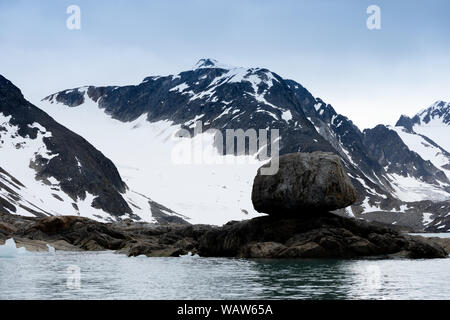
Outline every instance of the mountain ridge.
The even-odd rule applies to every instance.
[[[448,134],[445,134],[446,130],[450,127],[450,103],[440,100],[438,100],[428,107],[421,110],[412,117],[406,115],[402,115],[395,125],[397,127],[403,127],[411,132],[423,135],[439,145],[449,153],[450,147],[450,139]]]
[[[124,123],[135,121],[144,115],[149,123],[166,121],[191,130],[195,120],[202,120],[206,130],[212,128],[222,130],[226,129],[275,128],[280,130],[280,154],[296,152],[329,151],[339,154],[344,161],[347,170],[359,192],[358,203],[341,214],[368,217],[364,213],[380,212],[379,217],[384,212],[418,212],[422,206],[418,202],[433,198],[438,202],[447,199],[449,182],[442,168],[423,158],[406,144],[395,129],[382,125],[362,131],[348,118],[337,113],[332,106],[315,97],[305,88],[295,81],[284,79],[266,68],[244,68],[234,67],[227,69],[221,64],[211,59],[202,59],[197,64],[199,68],[181,72],[177,75],[147,77],[137,86],[85,87],[63,91],[43,98],[46,108],[52,112],[65,105],[73,108],[84,105],[80,97],[87,95],[90,100],[109,117]],[[437,217],[445,213],[438,210]],[[389,141],[397,141],[389,146]],[[414,197],[407,196],[411,191]]]
[[[115,165],[85,139],[57,122],[46,113],[26,100],[19,89],[0,74],[0,148],[2,155],[0,162],[0,209],[12,213],[20,212],[25,215],[45,216],[62,214],[85,215],[105,221],[129,218],[136,220],[146,219],[152,220],[150,206],[147,199],[131,191],[122,179]]]

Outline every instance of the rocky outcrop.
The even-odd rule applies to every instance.
[[[279,157],[279,171],[274,175],[261,175],[261,168],[254,180],[252,195],[252,199],[255,209],[260,212],[275,216],[293,215],[298,216],[319,212],[330,211],[346,207],[354,203],[357,195],[356,191],[347,175],[339,157],[332,153],[314,152],[312,153],[298,153],[290,154]]]
[[[342,217],[328,213],[323,213],[319,215],[311,215],[306,219],[263,217],[257,218],[243,222],[231,223],[219,229],[211,230],[200,239],[199,251],[202,256],[223,256],[251,258],[352,258],[368,256],[390,257],[397,256],[413,258],[434,258],[447,256],[445,250],[437,244],[423,239],[403,235],[398,232],[385,227],[372,225],[362,221]]]
[[[17,237],[44,241],[45,240],[51,240],[53,241],[62,240],[81,249],[88,250],[116,250],[122,247],[125,241],[132,239],[123,232],[112,226],[94,221],[87,218],[71,216],[60,216],[56,217],[48,217],[40,219],[27,227],[16,232]]]
[[[113,250],[131,256],[145,255],[151,257],[177,257],[191,252],[207,257],[279,258],[353,258],[371,256],[377,256],[383,258],[442,258],[448,255],[437,239],[430,240],[425,238],[408,236],[382,226],[376,226],[357,220],[345,218],[328,213],[312,215],[305,219],[289,218],[261,217],[246,221],[229,223],[221,227],[205,225],[189,225],[169,224],[164,226],[146,223],[128,222],[102,223],[85,218],[68,216],[39,218],[26,218],[10,215],[0,215],[0,230],[3,235],[3,240],[13,237],[19,247],[23,246],[32,251],[45,251],[47,242],[57,250]]]

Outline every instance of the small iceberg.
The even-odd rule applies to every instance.
[[[56,251],[54,247],[48,244],[46,244],[48,248],[48,252],[52,254],[54,254]]]
[[[0,258],[8,258],[25,255],[28,253],[24,247],[17,248],[16,244],[13,238],[9,238],[4,244],[5,245],[0,245]]]
[[[185,255],[181,255],[178,257],[183,258],[199,258],[201,257],[197,254],[192,254],[192,252],[189,252]]]

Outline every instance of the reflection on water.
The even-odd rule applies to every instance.
[[[258,260],[252,265],[252,269],[257,270],[257,277],[251,280],[259,285],[263,290],[265,297],[274,297],[282,299],[296,298],[309,299],[346,299],[346,290],[342,290],[345,283],[342,280],[347,278],[346,269],[342,267],[342,261],[334,260],[321,261],[319,260],[281,260],[277,261],[265,260]]]
[[[187,257],[177,258],[149,258],[143,257],[131,258],[109,252],[58,252],[54,253],[36,253],[9,258],[0,258],[0,299],[450,299],[449,259],[421,260],[263,260],[253,260]],[[79,286],[75,286],[77,273],[79,269]]]

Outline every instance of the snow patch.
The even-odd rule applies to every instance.
[[[185,83],[183,83],[181,84],[176,86],[170,89],[169,91],[177,91],[182,92],[186,89],[190,87]]]
[[[387,174],[388,179],[389,179],[394,190],[394,194],[401,200],[406,202],[410,202],[426,200],[439,201],[443,201],[448,200],[448,193],[441,189],[437,186],[433,185],[420,181],[413,177],[409,176],[405,177],[398,174],[393,173],[391,174]]]
[[[443,166],[450,163],[450,157],[446,156],[443,151],[439,148],[434,146],[426,141],[421,135],[415,133],[411,133],[402,127],[389,127],[390,129],[395,130],[402,140],[408,147],[410,150],[415,152],[421,156],[425,160],[431,161],[433,165],[443,171],[447,176],[450,180],[450,170],[443,168]],[[450,136],[450,127],[448,133]]]
[[[108,115],[92,100],[86,99],[84,104],[72,109],[62,104],[52,104],[44,100],[40,107],[58,122],[83,136],[113,161],[124,181],[130,189],[124,196],[128,202],[132,202],[142,209],[147,204],[144,198],[132,198],[138,195],[150,195],[152,200],[162,204],[178,213],[191,218],[190,222],[220,225],[231,220],[249,219],[261,215],[254,210],[251,201],[251,195],[253,180],[262,163],[254,160],[254,156],[220,156],[213,146],[214,136],[207,133],[197,135],[194,139],[200,140],[213,159],[220,158],[226,165],[214,164],[178,164],[173,161],[172,154],[175,147],[182,146],[183,139],[189,142],[189,138],[175,138],[181,126],[168,121],[148,122],[146,114],[131,122],[121,122]],[[136,211],[145,221],[152,221],[151,215],[143,216],[143,212]],[[234,163],[227,164],[230,158]]]
[[[434,215],[431,213],[424,212],[423,214],[423,218],[422,223],[423,221],[424,226],[426,226],[432,222],[434,220],[431,217]]]
[[[293,118],[291,112],[289,110],[285,110],[287,111],[282,112],[281,118],[285,121],[287,122]]]

